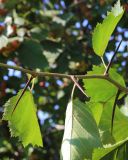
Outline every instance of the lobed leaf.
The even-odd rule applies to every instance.
[[[121,8],[120,1],[118,0],[114,7],[112,8],[111,12],[108,12],[107,15],[103,21],[103,23],[98,23],[95,29],[94,30],[92,39],[92,43],[94,51],[98,56],[103,56],[104,53],[107,46],[112,33],[113,33],[114,30],[117,24],[120,20],[123,15],[124,11],[122,6]]]
[[[26,91],[21,99],[18,104],[15,110],[14,109],[15,105],[22,92],[22,90],[20,90],[18,94],[15,96],[11,98],[5,103],[4,108],[3,120],[7,120],[9,125],[10,133],[11,131],[11,136],[15,137],[19,137],[20,141],[22,141],[23,145],[23,146],[27,146],[29,144],[40,146],[42,146],[42,139],[39,126],[38,121],[36,114],[36,108],[34,102],[33,97],[30,91]],[[13,111],[14,110],[14,113]]]

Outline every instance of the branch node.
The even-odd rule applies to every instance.
[[[81,87],[78,82],[78,79],[75,79],[75,77],[76,76],[72,75],[70,76],[72,81],[74,82],[75,86],[77,86],[78,89],[88,98],[89,98],[86,94]]]

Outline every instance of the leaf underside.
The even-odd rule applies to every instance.
[[[103,103],[97,102],[93,103],[93,107],[91,103],[90,102],[86,104],[79,102],[81,101],[76,100],[72,103],[73,102],[70,102],[67,108],[66,114],[65,129],[64,134],[61,151],[62,153],[62,159],[65,160],[100,160],[98,159],[105,160],[127,160],[128,156],[127,154],[128,150],[128,117],[127,117],[121,113],[120,109],[117,106],[116,111],[114,123],[113,134],[111,134],[111,120],[112,108],[114,101],[115,97],[113,97],[108,101]],[[95,117],[94,114],[96,114],[95,108],[94,106],[100,107],[99,111],[101,112],[96,115]],[[120,124],[122,124],[122,129],[120,129]],[[96,122],[98,122],[97,124],[96,126]],[[100,130],[100,135],[99,133]]]
[[[88,106],[78,100],[73,101],[75,102],[70,102],[68,105],[66,113],[65,128],[63,140],[61,149],[63,160],[83,160],[84,158],[91,159],[93,149],[98,147],[102,147],[98,130],[96,123]]]

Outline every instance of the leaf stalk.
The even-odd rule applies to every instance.
[[[112,57],[108,65],[104,74],[105,75],[107,75],[111,66],[114,59],[119,49],[122,42],[122,39],[119,44]]]

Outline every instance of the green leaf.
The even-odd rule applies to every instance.
[[[98,159],[103,160],[110,160],[110,156],[112,160],[117,160],[116,159],[117,154],[117,150],[119,153],[119,149],[121,145],[125,144],[126,141],[128,141],[128,139],[126,139],[124,140],[119,142],[119,143],[112,145],[109,144],[109,145],[104,148],[99,148],[94,150],[93,155],[93,156],[92,160],[100,160]],[[125,153],[126,155],[128,154],[126,153]],[[123,154],[122,155],[123,157]],[[114,158],[115,156],[115,159]]]
[[[72,100],[68,105],[66,113],[65,128],[63,140],[62,144],[62,148],[61,148],[63,160],[74,160],[91,159],[92,157],[92,152],[94,148],[102,147],[102,145],[100,139],[99,132],[95,121],[89,108],[86,104],[84,104],[78,100],[75,100],[72,104]]]
[[[107,160],[111,160],[109,159],[116,160],[120,160],[127,159],[128,157],[127,157],[126,146],[126,141],[128,141],[128,127],[127,125],[128,121],[128,117],[124,116],[119,109],[117,105],[115,115],[114,122],[114,126],[112,135],[111,133],[111,126],[112,112],[112,108],[114,103],[115,97],[113,97],[108,101],[104,103],[101,103],[101,104],[103,108],[102,115],[100,113],[100,118],[99,127],[101,138],[103,144],[103,148],[94,149],[93,153],[93,157],[92,160],[98,160],[96,159]],[[98,114],[95,112],[95,108],[91,106],[90,106],[94,116]],[[121,125],[121,130],[120,127],[120,123]],[[89,103],[91,103],[90,101]],[[98,113],[98,110],[97,111]]]
[[[91,101],[94,102],[105,102],[111,98],[112,97],[116,95],[117,91],[117,87],[115,86],[111,83],[104,79],[100,79],[94,78],[96,79],[85,79],[83,80],[84,84],[85,91],[87,94],[87,95],[91,97]],[[116,73],[114,69],[110,69],[109,75],[112,79],[116,81],[123,86],[125,86],[125,83],[122,77],[117,73]],[[93,71],[90,71],[86,74],[89,75],[103,75],[105,70],[106,69],[102,66],[93,66]]]
[[[127,155],[128,151],[128,141],[126,142],[119,147],[118,146],[116,157],[114,160],[127,160],[128,158],[128,153]]]
[[[113,33],[114,30],[117,24],[123,15],[124,12],[123,7],[120,6],[120,1],[118,0],[114,7],[112,8],[111,12],[108,12],[108,13],[104,20],[102,24],[100,23],[99,22],[94,30],[92,40],[93,48],[95,53],[99,56],[103,56],[104,53],[107,46],[112,33]]]
[[[114,120],[113,133],[114,134],[110,137],[113,137],[115,142],[118,142],[123,140],[127,138],[128,138],[128,117],[127,117],[124,115],[122,113],[119,109],[117,105],[116,107],[115,116]],[[112,111],[113,108],[112,108],[114,101],[114,100],[110,102],[107,102],[105,106],[104,107],[101,118],[99,125],[99,129],[101,130],[102,134],[102,139],[104,139],[105,141],[103,142],[104,144],[106,140],[106,138],[108,142],[106,143],[110,143],[113,141],[109,141],[108,137],[112,134],[110,134],[111,129],[111,125]]]
[[[87,104],[91,110],[95,120],[98,126],[98,124],[99,124],[102,113],[103,109],[103,104],[101,103],[95,102],[97,103],[93,102],[89,101],[91,102],[88,102]]]
[[[23,145],[26,146],[29,144],[40,146],[42,146],[42,140],[39,126],[38,121],[36,114],[36,108],[34,102],[33,97],[30,91],[26,91],[21,99],[18,104],[15,110],[14,109],[15,105],[22,92],[22,90],[20,90],[18,94],[15,96],[11,98],[6,102],[3,116],[3,120],[7,120],[8,122],[11,134],[11,136],[15,137],[19,137],[20,141],[22,141]],[[14,113],[13,111],[14,110]]]
[[[108,126],[105,125],[103,128],[99,125],[101,125],[101,119],[105,116],[103,115],[104,113],[104,109],[111,108],[111,112],[112,110],[115,99],[115,97],[111,97],[113,98],[109,99],[109,101],[105,102],[91,102],[91,100],[88,104],[91,109],[93,116],[97,122],[97,118],[98,120],[98,127],[100,131],[101,140],[103,144],[103,145],[110,144],[114,144],[115,142],[115,140],[110,131],[111,131],[111,127],[112,111],[111,114],[108,110],[108,112],[110,115],[109,119],[110,118],[109,122],[110,122]],[[93,107],[95,106],[96,106],[96,107]],[[96,108],[97,107],[97,111]]]
[[[20,0],[12,0],[10,1],[6,1],[5,3],[5,7],[9,9],[13,9],[17,3],[19,3]]]
[[[20,59],[21,63],[25,66],[30,68],[33,69],[39,68],[44,70],[44,68],[48,66],[48,63],[44,55],[43,54],[43,50],[41,44],[36,41],[32,40],[25,40],[22,44],[17,51],[18,52],[18,56]]]
[[[45,40],[48,36],[48,30],[43,28],[35,27],[37,28],[32,29],[31,31],[31,35],[33,39],[37,39],[39,41]]]

